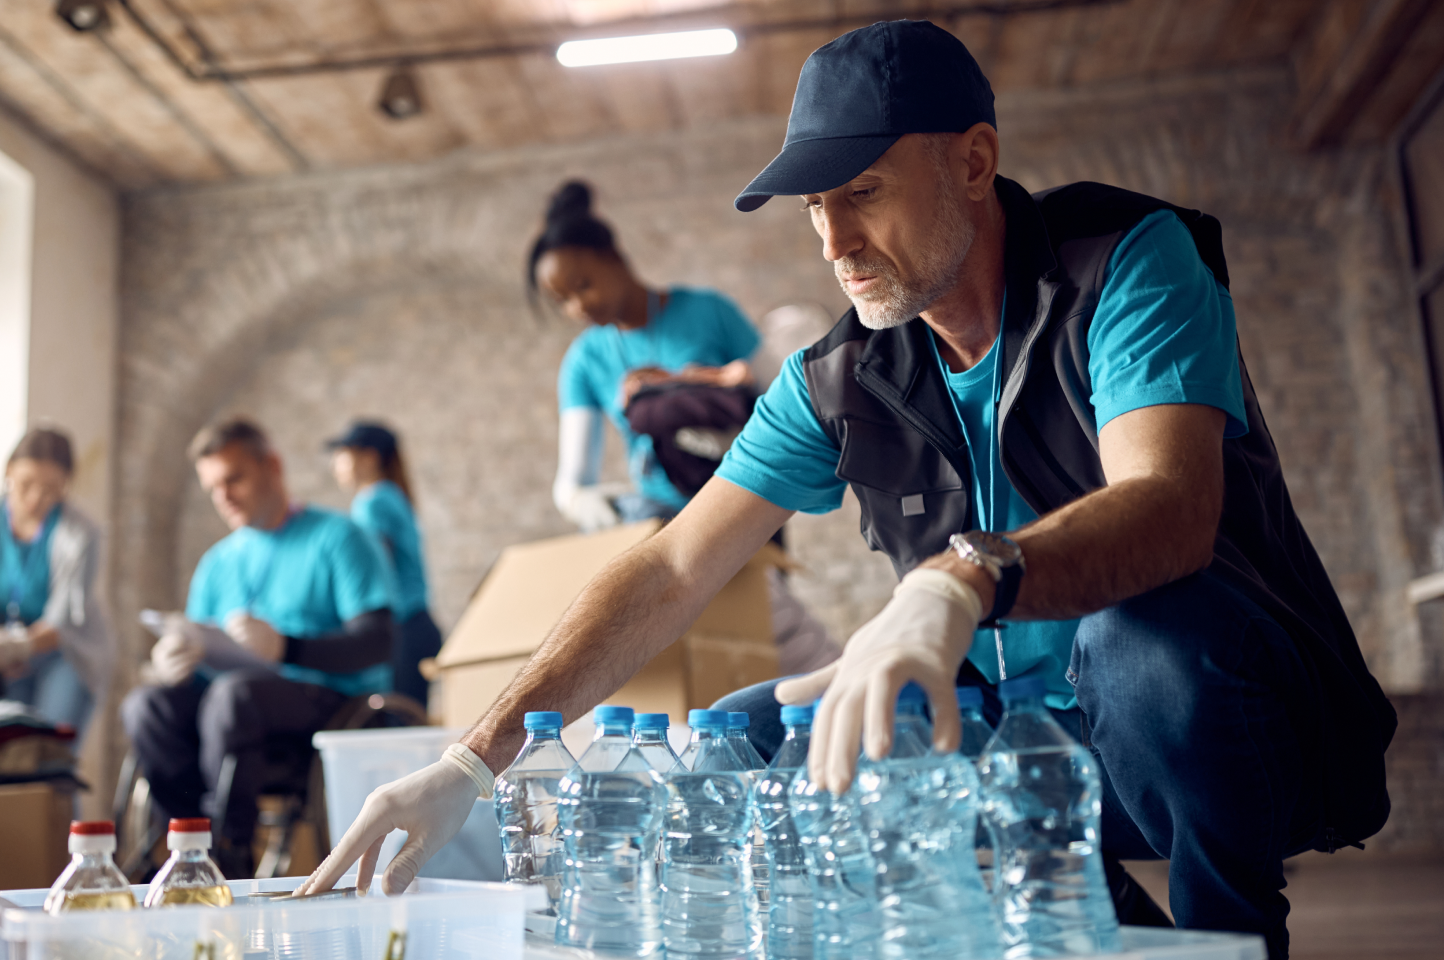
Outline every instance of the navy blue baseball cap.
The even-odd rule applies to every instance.
[[[384,460],[394,456],[398,448],[397,438],[389,429],[379,423],[364,421],[355,421],[345,434],[327,441],[326,445],[327,449],[348,448],[371,449],[377,451]]]
[[[964,44],[949,32],[927,21],[900,20],[877,23],[848,33],[814,51],[802,67],[782,151],[733,202],[739,211],[753,211],[775,195],[807,195],[834,189],[861,174],[905,134],[963,132],[982,121],[996,127],[993,93],[989,82]]]

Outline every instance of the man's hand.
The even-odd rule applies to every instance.
[[[399,829],[407,833],[406,843],[387,868],[382,878],[382,892],[389,896],[403,893],[423,865],[462,828],[480,794],[490,794],[490,787],[482,788],[489,778],[489,770],[477,777],[485,768],[474,754],[454,746],[442,760],[374,791],[365,801],[362,811],[328,857],[295,891],[295,896],[330,890],[359,858],[357,889],[366,890],[370,887],[383,841],[392,830]]]
[[[167,632],[156,642],[151,651],[151,661],[157,681],[167,686],[177,686],[189,680],[204,658],[204,645],[188,622],[182,621],[168,626]]]
[[[6,674],[9,679],[23,673],[34,650],[29,633],[24,627],[17,624],[0,628],[0,671]]]
[[[808,760],[809,778],[835,794],[842,794],[852,782],[861,738],[871,759],[881,759],[891,750],[894,714],[899,691],[909,680],[917,683],[928,693],[934,718],[934,747],[949,753],[959,746],[960,724],[955,698],[955,676],[973,641],[983,606],[976,590],[953,575],[937,569],[917,569],[905,577],[884,609],[850,638],[839,660],[809,675],[778,684],[775,694],[781,703],[801,704],[823,695],[814,718]]]
[[[225,621],[225,632],[239,645],[258,657],[270,663],[279,663],[285,654],[286,643],[285,638],[266,622],[255,618],[242,611],[235,611]]]

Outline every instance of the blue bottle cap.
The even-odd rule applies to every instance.
[[[691,709],[688,715],[688,726],[694,728],[726,728],[728,719],[728,713],[724,711],[697,709]]]
[[[998,689],[999,694],[1004,704],[1018,700],[1043,698],[1046,693],[1046,688],[1041,677],[1031,676],[1000,682]]]
[[[548,728],[559,728],[563,726],[563,716],[560,712],[550,711],[532,711],[524,714],[524,729],[529,730]]]
[[[631,707],[603,705],[595,708],[593,714],[594,725],[623,725],[631,727],[635,713]]]
[[[635,715],[633,722],[633,730],[640,730],[645,729],[652,730],[667,730],[670,726],[670,716],[665,713],[644,713]]]
[[[959,708],[969,708],[976,707],[980,708],[983,704],[983,696],[980,688],[973,686],[965,686],[956,688],[956,698]]]
[[[727,717],[727,724],[729,728],[748,727],[750,723],[749,714],[745,712],[728,712]]]
[[[782,706],[781,711],[781,722],[786,726],[801,724],[810,724],[813,718],[814,710],[813,706]]]

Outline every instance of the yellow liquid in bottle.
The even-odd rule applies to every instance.
[[[89,892],[67,893],[59,903],[59,912],[87,910],[127,910],[136,908],[135,898],[130,890],[108,890]]]
[[[233,905],[233,896],[230,888],[226,884],[208,887],[173,887],[164,890],[158,905],[200,905],[220,907],[227,907]]]

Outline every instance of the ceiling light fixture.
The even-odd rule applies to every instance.
[[[416,79],[409,68],[403,65],[395,68],[385,81],[377,106],[383,112],[393,119],[400,120],[420,114],[424,106]]]
[[[575,67],[721,55],[732,53],[737,47],[737,38],[732,30],[725,28],[647,35],[568,41],[560,45],[556,54],[558,61],[564,66]]]
[[[88,32],[109,27],[109,17],[105,0],[59,0],[56,5],[55,12],[62,19],[76,32]]]

